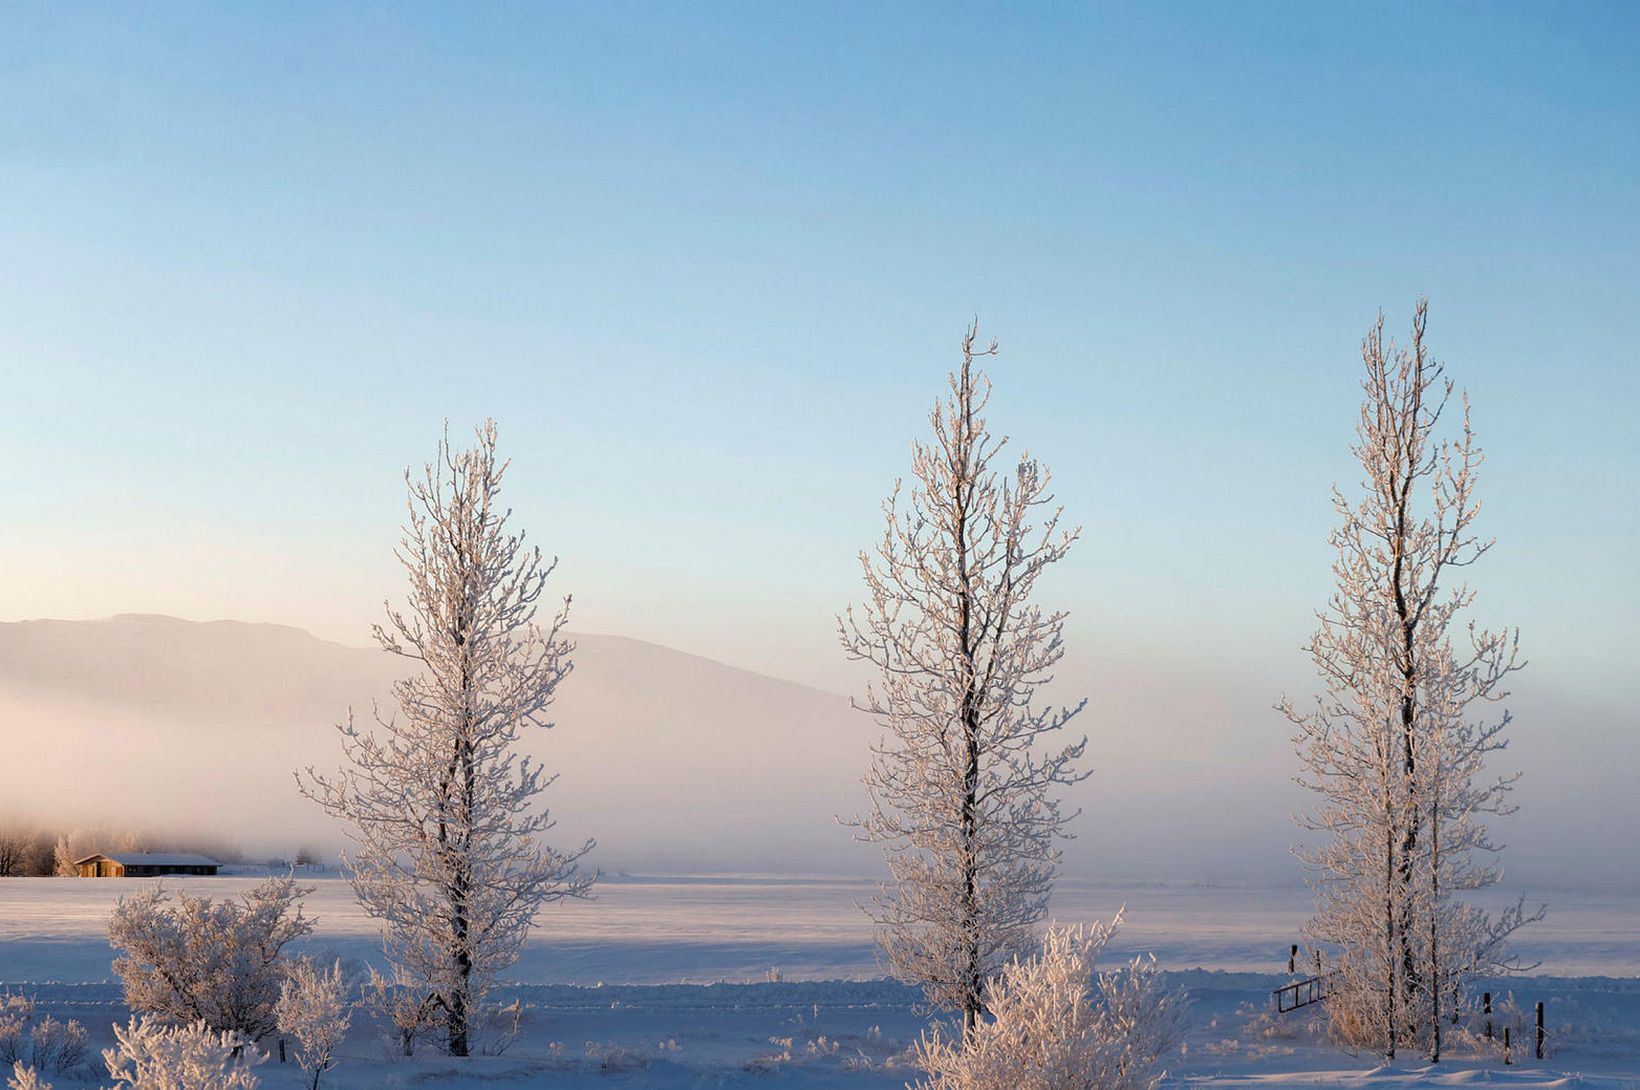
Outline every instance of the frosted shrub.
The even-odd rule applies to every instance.
[[[346,1034],[351,1017],[351,1005],[344,997],[344,983],[340,960],[336,961],[329,972],[317,971],[311,958],[302,957],[291,964],[275,1009],[278,1029],[298,1042],[297,1059],[304,1072],[311,1075],[311,1090],[317,1090],[322,1073],[333,1066],[335,1050]]]
[[[524,1018],[524,1007],[521,999],[515,998],[511,1004],[488,1007],[485,1015],[477,1027],[474,1046],[484,1055],[503,1055],[515,1044],[521,1032]]]
[[[388,1021],[395,1027],[402,1056],[412,1056],[418,1040],[437,1029],[441,1021],[430,994],[407,982],[402,972],[396,972],[392,978],[371,967],[368,979],[362,989],[361,1006],[374,1017]]]
[[[604,1043],[588,1041],[585,1046],[585,1053],[589,1061],[596,1063],[599,1071],[607,1073],[628,1073],[647,1069],[650,1065],[650,1059],[639,1051],[615,1042]]]
[[[259,1081],[249,1068],[263,1059],[240,1034],[216,1032],[200,1021],[184,1027],[168,1026],[148,1016],[132,1019],[126,1027],[114,1026],[118,1048],[104,1050],[103,1057],[114,1086],[111,1090],[255,1090]]]
[[[1162,985],[1153,959],[1137,959],[1120,971],[1095,974],[1093,963],[1119,922],[1120,916],[1108,926],[1048,929],[1039,955],[1009,963],[986,987],[986,1003],[993,1020],[978,1022],[963,1038],[950,1038],[937,1029],[917,1044],[917,1060],[929,1077],[917,1090],[1154,1090],[1161,1080],[1160,1060],[1177,1045],[1182,1026],[1183,998]]]
[[[29,997],[8,993],[0,997],[0,1064],[15,1064],[27,1058],[28,1044],[28,1029],[33,1017],[34,1003]]]
[[[84,1026],[76,1020],[60,1021],[48,1014],[34,1026],[30,1034],[31,1065],[41,1071],[65,1072],[77,1066],[85,1059],[86,1033]]]
[[[303,916],[299,900],[313,889],[297,885],[291,878],[270,878],[233,900],[180,894],[175,905],[160,887],[122,898],[109,922],[109,942],[122,953],[112,965],[123,982],[126,1004],[134,1012],[153,1014],[175,1026],[201,1022],[216,1031],[241,1033],[255,1041],[275,1029],[274,1008],[283,978],[282,949],[287,943],[312,931],[312,923]]]
[[[52,1084],[41,1081],[35,1069],[18,1061],[13,1063],[13,1071],[7,1082],[8,1090],[53,1090]]]
[[[86,1030],[77,1020],[60,1021],[49,1014],[35,1022],[36,1003],[29,997],[7,993],[0,997],[0,1064],[42,1072],[63,1072],[79,1065],[85,1056]]]

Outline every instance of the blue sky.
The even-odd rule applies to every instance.
[[[1347,483],[1359,339],[1379,306],[1403,330],[1419,292],[1432,297],[1431,343],[1473,397],[1494,553],[1475,574],[1487,620],[1518,622],[1543,684],[1615,707],[1631,665],[1640,595],[1633,567],[1640,327],[1640,9],[1623,5],[1174,5],[1011,10],[903,5],[81,6],[17,4],[0,10],[0,453],[9,470],[0,540],[0,617],[95,616],[134,610],[283,621],[357,644],[399,583],[391,561],[404,464],[425,458],[445,417],[459,430],[493,413],[513,457],[517,517],[562,564],[579,626],[646,638],[818,684],[843,685],[830,618],[858,594],[852,554],[877,532],[876,506],[906,459],[971,313],[1002,341],[993,424],[1047,462],[1085,539],[1043,592],[1073,610],[1073,640],[1140,645],[1160,658],[1301,686],[1308,672],[1297,650],[1327,589],[1328,485]]]

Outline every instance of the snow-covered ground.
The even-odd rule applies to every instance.
[[[350,1037],[340,1068],[324,1077],[329,1087],[521,1085],[699,1087],[773,1084],[794,1087],[898,1087],[915,1078],[903,1052],[927,1022],[914,1013],[914,993],[878,978],[867,924],[854,906],[872,887],[858,882],[754,878],[614,879],[602,883],[597,901],[550,908],[500,1000],[523,1003],[521,1037],[505,1054],[452,1062],[425,1048],[409,1061],[393,1059],[383,1037],[365,1025]],[[1497,1055],[1460,1055],[1434,1070],[1410,1060],[1389,1070],[1332,1048],[1302,1014],[1272,1017],[1268,998],[1307,904],[1304,891],[1168,886],[1112,887],[1066,881],[1054,912],[1064,920],[1106,917],[1125,902],[1129,919],[1111,953],[1150,948],[1194,998],[1190,1036],[1169,1083],[1201,1087],[1430,1086],[1486,1082],[1511,1086],[1640,1087],[1640,898],[1564,894],[1551,899],[1551,916],[1522,943],[1544,973],[1502,984],[1527,1012],[1538,998],[1546,1002],[1553,1054],[1540,1063],[1522,1046],[1510,1068]],[[41,1011],[86,1023],[98,1048],[109,1042],[108,1025],[125,1016],[102,928],[115,899],[143,880],[14,879],[0,882],[0,982],[37,997]],[[307,907],[319,924],[306,949],[364,959],[375,953],[374,931],[341,881],[319,876]],[[256,880],[250,876],[169,881],[215,895],[237,892]],[[268,1064],[258,1069],[267,1087],[297,1087],[295,1067]],[[97,1085],[91,1071],[55,1080],[59,1088]]]

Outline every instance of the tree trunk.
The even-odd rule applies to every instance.
[[[1438,935],[1439,929],[1439,863],[1440,855],[1439,770],[1438,764],[1431,778],[1430,828],[1429,833],[1431,857],[1430,865],[1429,942],[1428,977],[1426,983],[1430,998],[1430,1029],[1431,1037],[1429,1059],[1433,1062],[1439,1062],[1441,1055],[1441,1015]]]
[[[979,713],[980,694],[975,690],[978,682],[973,643],[973,607],[968,558],[969,501],[965,491],[971,450],[973,389],[969,369],[965,363],[961,384],[963,428],[954,453],[954,527],[956,538],[959,622],[959,634],[966,675],[961,704],[961,725],[964,748],[964,775],[960,818],[964,855],[963,878],[963,970],[965,974],[964,1035],[972,1034],[983,1010],[984,974],[979,940],[978,871],[978,794],[980,774]]]
[[[1385,957],[1386,989],[1385,1001],[1386,1025],[1385,1059],[1394,1060],[1397,1044],[1396,1022],[1397,1018],[1397,982],[1395,968],[1395,930],[1396,916],[1393,879],[1395,872],[1393,825],[1386,824],[1385,860],[1386,866],[1385,919],[1386,953]]]

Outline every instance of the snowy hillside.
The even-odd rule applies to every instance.
[[[398,663],[378,650],[333,643],[285,626],[128,615],[107,620],[0,622],[0,739],[17,759],[0,763],[0,811],[19,810],[46,824],[157,823],[240,843],[251,852],[289,854],[304,840],[323,846],[335,837],[329,822],[295,794],[291,770],[339,760],[333,726],[351,707],[367,720],[372,698],[384,697]],[[597,865],[610,870],[877,874],[881,860],[833,819],[858,812],[872,725],[840,696],[617,635],[577,634],[576,670],[561,688],[554,730],[528,739],[529,749],[562,774],[547,796],[564,843],[595,835]],[[1288,850],[1297,834],[1288,816],[1302,799],[1283,771],[1293,767],[1287,727],[1271,708],[1280,680],[1160,661],[1145,648],[1083,634],[1061,673],[1065,694],[1096,693],[1082,728],[1095,738],[1094,776],[1066,793],[1083,812],[1065,854],[1070,877],[1297,883],[1300,873]],[[1513,888],[1634,889],[1633,838],[1602,844],[1600,859],[1568,848],[1598,813],[1626,816],[1640,804],[1611,774],[1589,778],[1592,754],[1558,734],[1522,732],[1509,751],[1527,772],[1519,794],[1533,821],[1500,821]],[[1611,717],[1568,698],[1521,700],[1523,720],[1607,724]],[[1613,770],[1640,758],[1633,732],[1612,722],[1600,736]]]
[[[227,622],[197,623],[156,616],[124,616],[97,622],[40,621],[0,624],[0,722],[31,727],[8,734],[7,744],[19,758],[0,765],[0,796],[39,822],[159,826],[240,843],[252,851],[290,853],[303,841],[333,842],[330,823],[296,794],[291,772],[297,767],[334,765],[340,757],[332,726],[352,709],[364,721],[374,699],[383,699],[400,661],[382,652],[325,642],[295,628]],[[770,869],[861,869],[872,864],[833,819],[858,806],[858,776],[873,728],[849,710],[845,698],[613,635],[576,634],[575,669],[554,709],[556,728],[529,736],[526,749],[562,775],[547,797],[566,843],[591,834],[600,840],[596,864],[607,867]]]

